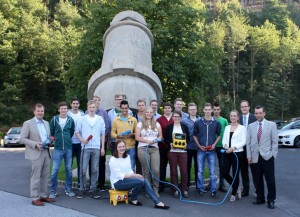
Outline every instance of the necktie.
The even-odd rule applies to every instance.
[[[247,116],[243,116],[243,126],[247,127],[246,126],[247,120]]]
[[[258,142],[259,144],[262,134],[262,124],[263,123],[259,122],[259,125],[257,137]]]

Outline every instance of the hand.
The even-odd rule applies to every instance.
[[[206,151],[205,146],[198,145],[198,148],[202,151]]]
[[[103,149],[102,148],[100,153],[102,157],[103,156],[105,155],[105,150]]]
[[[82,140],[81,143],[83,143],[85,145],[89,142],[86,140]]]
[[[108,139],[107,144],[108,149],[109,148],[112,148],[112,145],[110,141]]]
[[[120,133],[118,136],[117,134],[117,139],[123,139],[124,135],[123,137]]]
[[[233,152],[233,150],[234,149],[230,148],[226,150],[226,154],[227,152],[228,154]]]
[[[138,174],[134,174],[134,177],[137,178],[144,178],[142,175]]]
[[[252,164],[253,163],[251,158],[249,158],[248,161],[249,164]]]
[[[215,150],[216,144],[214,144],[211,146],[211,150],[209,151],[211,151]]]
[[[38,144],[35,145],[35,149],[42,150],[43,150],[42,145],[38,143]]]

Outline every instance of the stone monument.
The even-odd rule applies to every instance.
[[[139,99],[145,99],[147,103],[147,107],[152,99],[156,99],[160,104],[162,101],[162,88],[161,83],[157,75],[152,70],[152,57],[151,53],[153,45],[153,37],[151,31],[147,28],[147,24],[144,18],[139,13],[132,11],[123,11],[115,16],[103,37],[104,52],[102,61],[101,68],[93,74],[88,83],[88,99],[92,99],[93,95],[98,95],[102,98],[101,106],[106,109],[112,108],[114,105],[114,97],[115,93],[120,92],[126,94],[130,107],[136,107],[136,101]]]

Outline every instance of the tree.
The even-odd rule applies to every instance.
[[[236,106],[236,100],[238,92],[239,73],[239,69],[236,65],[236,61],[238,57],[240,52],[244,50],[247,44],[248,30],[247,21],[245,17],[241,15],[236,14],[238,15],[233,14],[233,15],[228,16],[226,22],[226,28],[225,47],[227,52],[228,64],[228,69],[229,77],[228,82],[231,82],[232,86],[232,88],[233,108],[237,107]]]
[[[261,27],[256,26],[254,27],[250,27],[249,32],[249,40],[248,38],[249,43],[247,47],[247,49],[250,53],[250,72],[251,76],[250,81],[250,86],[249,90],[250,94],[250,104],[252,104],[252,100],[255,90],[257,83],[257,82],[254,78],[254,71],[257,61],[256,59],[258,54],[262,53],[261,58],[264,54],[266,55],[270,55],[269,58],[276,49],[278,49],[280,40],[280,33],[277,29],[276,31],[276,26],[267,21],[266,21],[264,25]]]

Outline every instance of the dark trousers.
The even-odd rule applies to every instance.
[[[103,156],[100,155],[99,161],[98,178],[98,183],[97,187],[101,189],[101,188],[103,189],[105,184],[105,180],[106,166],[106,154]],[[107,144],[105,142],[105,154],[107,149]]]
[[[232,190],[232,195],[236,195],[239,184],[239,162],[242,156],[242,152],[236,152],[235,154],[233,153],[227,154],[223,154],[224,156],[223,172],[223,176],[226,181],[231,185],[233,181]],[[230,174],[231,168],[232,170],[232,177]],[[235,178],[234,182],[233,183],[234,176]],[[236,174],[236,178],[235,176]]]
[[[264,160],[259,154],[259,158],[257,163],[252,163],[253,171],[252,169],[253,174],[253,178],[256,184],[257,201],[258,200],[265,200],[264,187],[264,176],[266,181],[268,190],[267,201],[270,202],[274,202],[276,198],[276,189],[275,180],[274,157],[272,157],[268,160]]]
[[[166,181],[166,174],[168,162],[168,149],[164,148],[166,149],[159,149],[160,157],[160,180],[162,181]],[[163,191],[165,186],[164,184],[160,182],[159,185],[159,190],[162,191]]]
[[[187,185],[188,187],[190,186],[191,174],[192,161],[194,161],[194,172],[196,187],[197,189],[197,175],[198,171],[197,156],[197,150],[189,150],[188,148],[187,153],[187,167],[188,177],[188,181]]]
[[[223,188],[225,187],[224,184],[223,170],[224,160],[224,153],[221,153],[221,149],[224,149],[221,147],[216,147],[216,151],[218,160],[219,170],[219,180],[220,178],[219,184],[219,188]]]
[[[241,166],[240,170],[242,179],[243,188],[243,192],[248,193],[249,193],[249,174],[248,170],[249,164],[248,166],[248,161],[246,153],[246,149],[244,146],[244,151],[242,153],[242,157],[240,161],[240,168]]]
[[[80,163],[81,155],[81,144],[79,143],[76,143],[72,144],[72,167],[73,165],[73,158],[76,157],[77,167],[78,186],[80,183],[80,172],[81,166],[80,168],[81,162]]]

